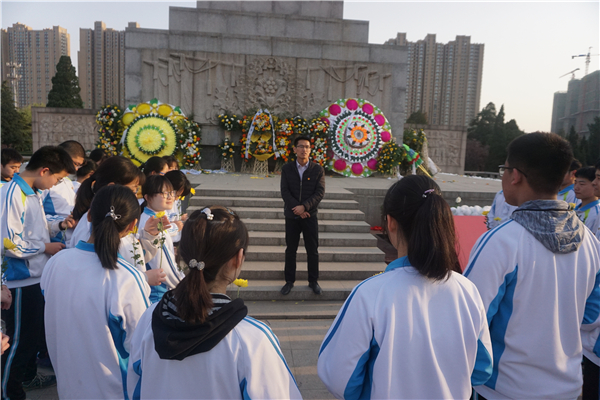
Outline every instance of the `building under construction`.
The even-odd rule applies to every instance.
[[[554,93],[551,127],[551,131],[555,133],[563,132],[568,135],[572,125],[580,135],[588,136],[589,132],[588,124],[594,123],[594,117],[600,117],[600,69],[585,76],[581,79],[573,79],[569,81],[567,92],[558,92]]]

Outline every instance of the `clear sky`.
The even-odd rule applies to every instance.
[[[498,110],[504,103],[506,120],[515,119],[520,127],[527,132],[550,129],[553,92],[566,90],[570,76],[559,77],[577,68],[576,78],[581,78],[585,70],[585,57],[571,59],[572,55],[587,53],[590,46],[592,54],[600,54],[600,6],[598,1],[575,2],[487,2],[420,2],[398,1],[383,2],[347,0],[344,5],[344,19],[369,20],[369,43],[381,44],[399,32],[406,32],[409,41],[421,40],[429,33],[436,34],[438,42],[445,43],[455,39],[456,35],[469,35],[472,43],[485,43],[482,88],[480,110],[489,102],[495,103]],[[138,22],[142,28],[168,29],[168,6],[195,7],[196,1],[178,2],[146,0],[142,1],[62,2],[2,1],[2,27],[6,28],[19,21],[37,30],[57,25],[67,29],[71,36],[71,59],[76,66],[79,47],[79,28],[93,28],[94,21],[104,21],[108,28],[123,30],[130,21]],[[591,56],[590,72],[599,70],[599,56]]]

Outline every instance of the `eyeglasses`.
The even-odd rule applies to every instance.
[[[300,145],[301,146],[296,146],[297,149],[305,149],[307,150],[311,148],[312,147],[308,146]]]
[[[73,161],[73,163],[76,169],[77,169],[85,165],[86,165],[86,161],[85,161],[82,163],[80,163]]]
[[[174,191],[170,191],[172,192],[162,192],[158,194],[160,194],[164,197],[163,198],[167,199],[171,198],[175,198],[176,196],[176,192]]]
[[[527,178],[527,176],[523,171],[516,167],[511,167],[503,165],[498,165],[500,177],[501,176],[503,176],[505,170],[512,170],[514,169],[518,171],[522,174]]]

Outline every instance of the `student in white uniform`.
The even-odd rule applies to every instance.
[[[481,236],[471,252],[469,263],[464,273],[477,287],[485,305],[493,347],[494,365],[492,376],[486,383],[474,388],[482,397],[490,399],[576,399],[581,392],[582,382],[581,362],[583,354],[595,363],[599,361],[600,303],[600,244],[563,200],[557,199],[556,194],[572,160],[572,151],[568,142],[555,134],[537,132],[518,137],[509,144],[502,180],[503,191],[508,202],[519,206],[509,221]]]
[[[585,167],[576,171],[575,177],[574,190],[577,198],[581,203],[575,207],[575,211],[580,219],[590,230],[596,237],[600,239],[600,201],[595,194],[595,188],[591,185],[595,178],[596,167]]]
[[[248,243],[247,228],[235,213],[222,207],[217,206],[195,211],[185,224],[179,249],[180,261],[190,271],[175,290],[167,292],[159,302],[151,306],[142,317],[132,339],[128,378],[128,391],[134,399],[300,399],[301,395],[284,358],[277,338],[266,324],[246,316],[248,311],[242,299],[231,300],[226,294],[227,286],[239,277]]]
[[[166,226],[164,230],[160,231],[157,238],[153,242],[159,249],[152,257],[146,256],[146,267],[148,271],[162,270],[166,275],[165,281],[159,285],[152,286],[152,292],[150,298],[153,303],[157,302],[164,294],[167,290],[174,289],[177,285],[184,277],[183,272],[176,262],[175,258],[173,240]],[[176,194],[170,181],[165,176],[159,175],[152,175],[147,177],[142,189],[142,193],[145,200],[142,205],[143,209],[139,224],[139,230],[150,221],[166,217],[166,211],[170,210],[173,206]]]
[[[69,227],[66,221],[47,222],[41,201],[41,191],[50,188],[70,173],[76,172],[71,159],[64,149],[54,146],[44,146],[33,154],[25,170],[2,188],[6,197],[2,204],[1,237],[8,245],[4,247],[3,253],[6,270],[4,274],[13,302],[8,310],[2,310],[2,319],[6,324],[6,333],[10,338],[11,347],[2,357],[2,393],[4,398],[20,400],[26,397],[22,382],[36,379],[35,375],[29,376],[31,363],[35,361],[43,335],[43,322],[44,301],[40,287],[40,278],[45,265],[49,258],[63,249],[64,243],[50,243],[50,237],[57,233],[60,229]],[[51,378],[36,378],[43,385],[52,384]]]
[[[442,197],[439,187],[432,179],[421,175],[411,175],[397,182],[387,192],[383,206],[390,241],[398,251],[398,259],[389,264],[384,273],[365,280],[354,289],[339,312],[321,346],[318,362],[318,375],[335,398],[412,399],[469,399],[472,387],[487,381],[492,371],[492,350],[484,306],[475,286],[462,276],[455,245],[454,224],[450,208]]]
[[[73,183],[69,177],[65,177],[56,185],[50,189],[43,192],[42,196],[44,209],[48,221],[63,220],[68,218],[74,220],[71,216],[75,203],[76,192]],[[85,162],[85,150],[79,142],[73,140],[69,140],[58,145],[66,150],[72,160],[76,170],[80,168]],[[50,239],[54,242],[68,243],[73,232],[72,228],[60,232],[54,237]]]
[[[149,305],[150,288],[146,283],[143,273],[124,260],[118,253],[121,238],[134,228],[139,216],[139,208],[135,195],[127,188],[120,185],[112,185],[97,192],[89,211],[94,229],[88,242],[79,242],[75,248],[64,251],[49,261],[42,276],[41,284],[45,299],[45,326],[47,346],[57,378],[58,394],[61,399],[129,399],[126,384],[131,339],[140,318]]]
[[[573,159],[570,165],[568,172],[564,175],[563,180],[559,189],[557,198],[572,204],[578,205],[580,201],[576,198],[574,190],[575,175],[576,171],[582,167],[582,163],[575,159]]]
[[[168,218],[172,225],[171,229],[169,229],[169,232],[175,245],[180,241],[183,224],[187,219],[187,213],[184,213],[182,209],[182,199],[191,193],[191,185],[185,174],[177,169],[173,169],[165,174],[165,175],[173,185],[173,189],[176,193],[176,198],[172,208],[166,212]]]
[[[511,216],[513,211],[517,209],[517,207],[507,203],[502,190],[500,190],[496,195],[493,202],[486,219],[486,224],[489,230],[490,230],[509,220]]]
[[[1,178],[0,185],[10,182],[15,174],[18,174],[23,161],[23,157],[17,150],[10,148],[3,148],[1,151],[1,165],[0,174]]]
[[[76,175],[76,181],[72,181],[75,192],[77,192],[81,184],[91,176],[97,169],[97,165],[94,161],[90,159],[86,159],[85,164],[78,169]]]
[[[146,178],[128,158],[116,156],[106,159],[91,177],[83,182],[77,194],[73,215],[74,219],[79,221],[68,245],[69,249],[75,247],[79,241],[87,241],[91,234],[91,223],[88,217],[88,211],[95,194],[102,188],[109,185],[118,184],[128,187],[135,195],[138,191],[139,184]],[[126,260],[146,274],[147,280],[150,285],[159,285],[165,278],[165,274],[161,271],[146,271],[144,258],[146,253],[152,254],[157,250],[150,243],[154,239],[153,235],[158,233],[156,226],[157,221],[151,221],[149,225],[141,225],[145,228],[138,234],[139,240],[132,234],[125,235],[121,240],[120,254]]]

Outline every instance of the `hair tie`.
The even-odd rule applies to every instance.
[[[117,220],[121,218],[121,215],[117,214],[115,214],[115,211],[113,206],[110,206],[110,210],[105,216],[105,218],[109,216],[114,220]]]
[[[201,261],[199,263],[197,260],[193,259],[191,259],[188,264],[189,267],[192,268],[198,269],[200,271],[204,269],[205,265],[205,263]]]
[[[429,189],[425,191],[422,196],[423,198],[427,198],[428,197],[427,195],[435,192],[435,189]]]
[[[211,211],[210,208],[206,207],[201,212],[206,215],[207,220],[212,221],[214,217],[214,216]]]

